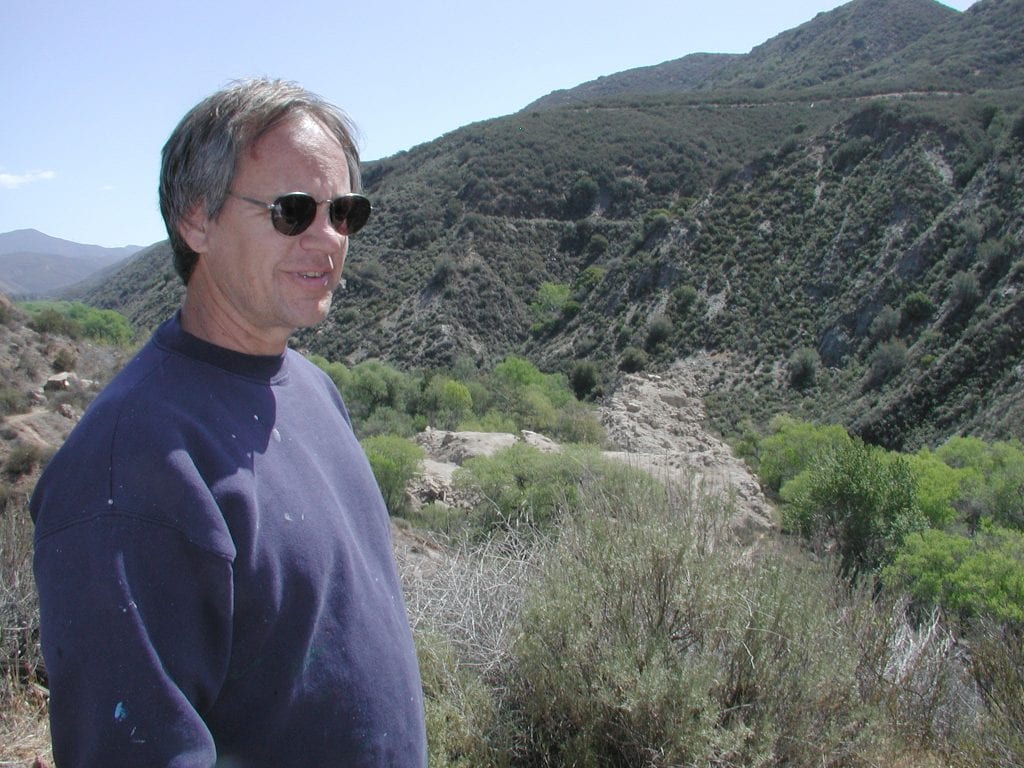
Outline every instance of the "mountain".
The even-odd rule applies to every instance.
[[[831,84],[856,74],[884,72],[891,75],[895,68],[880,63],[935,33],[939,39],[948,39],[958,27],[960,13],[932,0],[860,0],[819,14],[811,21],[782,33],[751,50],[748,54],[695,54],[654,66],[634,69],[597,79],[571,89],[556,91],[528,105],[525,111],[563,106],[596,99],[627,95],[681,93],[699,91],[721,92],[728,90],[802,89]]]
[[[610,388],[620,370],[658,370],[699,351],[713,355],[722,372],[705,400],[716,430],[737,438],[783,411],[812,420],[839,421],[869,440],[895,448],[932,444],[965,431],[989,439],[1024,435],[1024,335],[1019,332],[1024,316],[1024,82],[1024,1],[982,0],[962,15],[932,0],[853,0],[738,56],[701,55],[615,75],[541,99],[517,114],[464,127],[399,155],[366,164],[363,182],[376,207],[373,221],[351,244],[345,279],[326,324],[296,334],[296,345],[347,364],[378,356],[399,365],[432,368],[492,363],[510,352],[526,355],[549,371],[594,365]],[[163,318],[181,298],[165,245],[140,253],[115,276],[82,295],[100,306],[122,308],[145,326]]]
[[[555,91],[529,104],[523,111],[528,112],[544,109],[568,106],[597,99],[622,96],[652,95],[692,91],[706,84],[721,69],[732,62],[745,57],[735,54],[705,53],[694,53],[679,59],[652,66],[638,68],[600,78],[569,89]]]
[[[0,290],[10,296],[26,296],[41,297],[52,296],[61,290],[82,280],[99,270],[122,261],[139,250],[138,246],[111,248],[94,245],[85,245],[49,236],[32,229],[23,229],[0,234]]]

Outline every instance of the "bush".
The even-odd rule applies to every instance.
[[[424,452],[421,447],[403,438],[392,435],[380,435],[364,439],[361,443],[372,468],[389,513],[393,515],[401,515],[407,510],[408,500],[406,489],[409,482],[419,474]]]
[[[956,503],[967,513],[967,522],[973,531],[982,520],[990,520],[1001,525],[1024,531],[1024,503],[1021,490],[1024,486],[1024,446],[1018,441],[998,441],[989,445],[976,437],[952,437],[936,451],[936,456],[952,467],[960,470],[960,493]]]
[[[797,420],[789,416],[781,415],[772,420],[771,434],[761,440],[757,448],[758,464],[758,473],[763,483],[777,493],[785,483],[816,464],[824,454],[848,443],[851,439],[845,430],[837,425],[821,426]]]
[[[481,530],[532,530],[547,531],[577,509],[581,487],[612,485],[637,472],[602,457],[595,449],[580,447],[570,447],[557,452],[545,453],[524,443],[518,443],[491,456],[473,457],[454,473],[456,487],[475,494],[478,499],[475,509],[476,523]]]
[[[904,458],[867,445],[855,438],[819,456],[811,467],[782,487],[781,493],[786,505],[783,511],[783,519],[787,527],[810,541],[822,552],[834,545],[845,574],[852,577],[874,570],[888,561],[900,547],[908,534],[925,529],[926,521],[917,501],[915,478],[909,464]]]
[[[52,363],[52,367],[55,372],[66,372],[74,370],[78,362],[76,353],[71,349],[63,347],[57,351]]]
[[[472,413],[473,401],[469,389],[465,384],[443,376],[435,376],[427,386],[421,397],[420,410],[425,416],[428,424],[438,429],[449,430],[457,429],[460,423]]]
[[[38,332],[59,334],[74,338],[87,337],[103,343],[124,346],[132,341],[133,331],[127,319],[116,311],[96,308],[77,302],[27,302],[23,305],[32,317],[28,325]]]
[[[582,400],[586,399],[592,395],[599,382],[599,372],[596,364],[589,360],[582,360],[573,364],[568,377],[570,385],[577,399]]]
[[[663,315],[658,315],[652,319],[648,325],[645,346],[646,351],[653,353],[657,352],[661,346],[665,344],[670,340],[674,330],[672,322],[669,318]]]
[[[935,309],[934,304],[926,294],[920,291],[908,295],[904,301],[902,309],[904,316],[909,320],[913,322],[918,322],[928,319],[934,313]]]
[[[958,272],[952,277],[950,291],[950,301],[955,309],[960,310],[970,308],[979,298],[979,285],[977,276],[969,272]]]
[[[79,338],[82,334],[82,330],[79,325],[54,308],[48,307],[33,314],[28,326],[37,332],[45,334],[60,334],[72,338]]]
[[[400,412],[406,412],[419,391],[419,385],[416,379],[379,360],[366,360],[351,368],[344,384],[342,394],[354,420],[366,419],[376,408],[388,407]]]
[[[315,355],[311,355],[309,359],[329,376],[341,394],[346,391],[350,378],[349,370],[342,363],[329,361],[325,358]]]
[[[0,709],[4,713],[0,720],[0,742],[4,741],[21,719],[37,724],[39,720],[40,688],[46,681],[39,641],[39,609],[32,569],[33,527],[25,495],[4,484],[0,488]],[[27,702],[31,702],[31,712],[22,717]],[[6,757],[13,756],[0,747],[0,753]],[[20,738],[25,732],[14,732]]]
[[[12,387],[4,385],[0,385],[0,415],[6,415],[23,413],[29,410],[30,406],[29,398],[26,393]]]
[[[13,447],[4,465],[4,471],[7,477],[14,480],[29,474],[39,466],[44,461],[45,451],[39,445],[32,443],[25,443],[19,441]]]
[[[816,350],[807,347],[795,350],[790,357],[787,366],[790,385],[797,389],[805,389],[815,385],[820,359]]]
[[[901,372],[906,366],[908,354],[906,345],[900,341],[883,342],[873,351],[868,360],[868,372],[865,379],[865,388],[869,389],[880,386]]]
[[[643,350],[633,346],[629,346],[624,349],[621,356],[618,367],[622,371],[628,373],[633,373],[641,371],[647,366],[648,360],[647,353]]]
[[[980,718],[979,727],[970,745],[976,765],[1007,766],[1024,766],[1024,698],[1021,694],[1024,689],[1024,628],[1018,623],[1009,625],[991,621],[982,623],[969,638],[971,670],[976,686],[981,692],[988,717]]]
[[[690,313],[691,308],[695,306],[699,297],[699,294],[696,288],[690,285],[684,285],[676,287],[672,292],[669,306],[670,306],[672,316],[678,319],[685,319]]]
[[[991,528],[977,534],[973,539],[936,530],[928,530],[909,536],[891,565],[882,570],[883,581],[889,588],[906,591],[922,613],[938,607],[965,622],[981,618],[1024,625],[1024,533],[1000,528]]]
[[[869,336],[872,341],[877,342],[889,341],[899,330],[901,319],[900,311],[888,306],[884,306],[873,319],[869,327]]]
[[[588,494],[581,513],[565,526],[528,594],[510,679],[511,751],[522,765],[630,766],[726,765],[847,766],[887,763],[902,738],[888,723],[888,697],[907,683],[890,671],[896,627],[866,594],[841,587],[830,570],[781,555],[741,566],[737,552],[709,546],[705,527],[725,510],[710,500],[685,500],[679,507],[637,489],[624,495]]]
[[[488,736],[495,720],[496,710],[491,691],[476,677],[471,674],[463,667],[450,643],[443,635],[428,630],[416,633],[415,638],[424,698],[429,765],[435,768],[478,768],[488,764],[489,743]]]

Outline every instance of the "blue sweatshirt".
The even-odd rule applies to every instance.
[[[160,327],[151,340],[98,397],[43,473],[30,504],[36,525],[34,569],[40,598],[42,647],[50,684],[51,728],[55,760],[60,768],[98,767],[253,768],[391,766],[426,765],[423,703],[415,653],[392,553],[389,520],[378,489],[333,383],[293,350],[274,357],[249,356],[211,345],[182,331],[177,316]]]

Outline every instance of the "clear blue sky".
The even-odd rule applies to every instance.
[[[108,246],[147,245],[166,237],[155,198],[160,149],[174,125],[191,105],[233,79],[260,74],[294,80],[347,110],[361,129],[363,158],[378,159],[433,139],[466,124],[512,113],[547,93],[631,68],[656,64],[696,52],[741,53],[840,4],[838,0],[530,0],[492,4],[478,0],[392,0],[272,2],[261,0],[178,0],[158,5],[140,0],[13,0],[0,4],[0,105],[0,233],[29,227],[65,239]],[[963,11],[975,0],[950,0],[944,4]]]

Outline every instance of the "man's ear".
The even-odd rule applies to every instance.
[[[205,212],[205,206],[201,202],[195,204],[182,219],[179,225],[179,233],[192,251],[198,254],[206,252],[208,230],[210,221]]]

